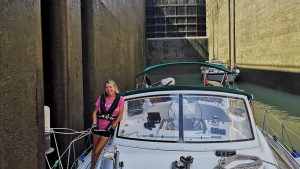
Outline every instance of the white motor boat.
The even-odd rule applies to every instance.
[[[183,85],[182,77],[176,78],[173,70],[171,78],[167,73],[164,78],[160,73],[159,78],[164,79],[163,84],[158,79],[156,83],[151,83],[150,72],[161,68],[170,66],[176,64],[165,64],[148,68],[142,73],[142,83],[137,83],[138,89],[123,93],[125,100],[124,114],[113,136],[100,156],[97,164],[97,168],[104,169],[192,169],[233,168],[249,168],[272,169],[279,168],[278,164],[268,143],[264,136],[255,123],[251,106],[252,95],[240,90],[225,87],[205,86],[201,80],[201,74],[195,75],[200,79],[199,84],[187,85]],[[91,152],[83,160],[77,168],[89,168]],[[211,65],[205,63],[186,62],[183,65],[191,66],[196,64],[197,70]],[[212,68],[218,68],[212,64]],[[226,68],[221,70],[227,72]],[[181,70],[191,70],[182,68]],[[173,82],[166,82],[169,80]]]
[[[218,68],[210,67],[203,67],[203,69],[202,71],[206,73],[209,80],[212,80],[221,82],[225,80],[226,80],[231,83],[233,83],[237,78],[240,72],[239,68],[236,66],[231,69],[231,73],[227,73],[225,72],[221,69],[220,68],[224,68],[227,69],[226,67],[221,61],[217,60],[213,60],[210,62],[205,62],[207,63],[211,63],[209,64],[214,65],[218,67]]]

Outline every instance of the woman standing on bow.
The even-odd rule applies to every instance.
[[[120,121],[122,117],[124,108],[124,98],[119,95],[119,91],[116,83],[112,80],[106,81],[104,87],[106,92],[100,96],[96,101],[92,119],[93,119],[92,124],[93,140],[93,146],[91,164],[91,169],[94,169],[100,154],[110,138],[114,134],[114,130]]]

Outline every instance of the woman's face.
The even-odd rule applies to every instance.
[[[109,96],[114,96],[116,93],[116,88],[112,85],[114,84],[108,83],[106,83],[105,87],[105,91],[108,95]]]

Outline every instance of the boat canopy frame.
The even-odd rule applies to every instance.
[[[148,88],[144,88],[127,91],[123,93],[122,92],[122,96],[127,96],[137,94],[152,92],[160,91],[164,91],[181,90],[190,90],[207,91],[211,91],[227,93],[242,95],[246,96],[249,100],[253,99],[253,95],[241,90],[223,87],[207,86],[206,87],[202,86],[196,86],[180,85],[177,85],[173,86],[160,86]]]
[[[225,75],[227,79],[227,75],[233,75],[233,72],[229,69],[222,65],[218,65],[206,62],[171,62],[169,63],[159,64],[151,66],[148,67],[144,69],[145,70],[137,75],[136,76],[136,89],[138,89],[141,85],[144,87],[152,87],[159,86],[159,84],[160,82],[151,83],[149,76],[149,72],[152,71],[164,68],[171,66],[190,65],[196,65],[200,67],[213,68],[224,72],[221,74],[224,74],[221,82],[219,83],[223,84],[223,81],[225,77]],[[141,80],[139,80],[143,74],[142,81],[141,83]]]
[[[143,74],[153,70],[159,69],[161,68],[170,66],[175,65],[197,65],[202,66],[215,68],[223,71],[229,74],[233,74],[232,71],[225,67],[221,65],[218,65],[205,62],[171,62],[169,63],[159,64],[147,67],[148,68],[145,68],[143,72],[139,73],[136,77],[138,77]]]

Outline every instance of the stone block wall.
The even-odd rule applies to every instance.
[[[267,0],[263,1],[257,0],[252,1],[242,0],[211,0],[207,2],[207,24],[209,56],[210,60],[214,58],[222,61],[232,66],[236,65],[242,69],[241,74],[241,78],[249,82],[286,91],[293,93],[300,94],[299,84],[300,76],[300,50],[299,46],[300,40],[300,20],[298,16],[300,15],[300,1],[294,1],[285,0],[279,1]],[[278,79],[290,79],[297,78],[286,82],[282,82]],[[251,72],[256,73],[250,78],[248,78]],[[279,82],[271,85],[268,81]],[[243,71],[248,75],[243,77]],[[284,85],[288,82],[288,87]]]
[[[300,42],[300,21],[299,17],[300,13],[300,1],[294,1],[285,0],[281,1],[274,1],[270,0],[266,1],[257,1],[250,2],[242,1],[236,1],[236,46],[237,64],[244,68],[285,72],[300,73],[300,50],[299,46]]]
[[[236,64],[241,67],[254,69],[289,72],[300,72],[300,50],[299,46],[300,38],[300,34],[299,27],[300,21],[298,17],[300,13],[300,2],[296,1],[282,0],[284,1],[274,1],[270,0],[262,1],[257,0],[251,1],[241,0],[243,1],[231,0],[212,0],[207,2],[207,20],[210,60],[214,57],[225,62],[232,60],[236,57]]]

